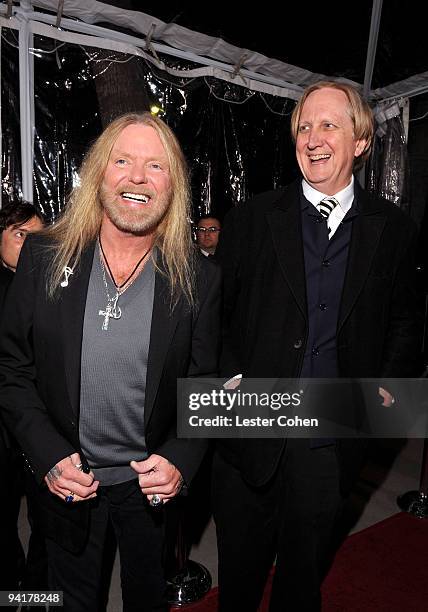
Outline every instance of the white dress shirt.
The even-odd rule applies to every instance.
[[[354,177],[352,176],[351,181],[348,186],[337,193],[332,195],[328,195],[321,192],[312,187],[304,178],[302,181],[303,193],[306,198],[316,209],[321,200],[327,197],[333,197],[338,201],[339,205],[333,210],[328,219],[329,239],[333,236],[345,216],[351,207],[354,199]]]

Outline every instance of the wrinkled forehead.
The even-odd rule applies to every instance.
[[[157,157],[167,158],[167,153],[159,135],[155,129],[151,126],[143,124],[130,124],[121,131],[114,142],[110,154],[125,153],[132,155],[139,155],[145,153]]]
[[[312,91],[306,99],[302,107],[299,118],[300,122],[309,121],[315,117],[324,119],[341,118],[345,117],[352,121],[352,108],[349,100],[345,92],[341,90],[332,88],[324,88]]]

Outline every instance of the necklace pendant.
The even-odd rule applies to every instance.
[[[112,318],[117,319],[121,318],[122,313],[120,308],[117,304],[120,295],[121,294],[117,293],[112,300],[111,309],[111,314]]]
[[[109,318],[113,316],[112,313],[112,307],[110,303],[108,303],[104,311],[103,310],[99,310],[99,316],[103,316],[104,320],[102,326],[102,330],[104,331],[108,331],[109,319]]]
[[[121,318],[122,313],[120,308],[117,304],[120,294],[116,294],[113,298],[110,298],[106,306],[105,310],[99,310],[99,316],[103,316],[104,320],[102,326],[102,331],[108,331],[109,321],[110,318],[117,319]]]
[[[122,314],[121,309],[120,307],[114,307],[111,312],[111,317],[115,319],[120,319]]]

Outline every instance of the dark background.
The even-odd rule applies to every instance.
[[[174,2],[159,3],[151,1],[127,0],[103,0],[108,4],[152,15],[168,23],[174,23],[224,40],[238,47],[249,49],[317,73],[350,79],[363,84],[373,0],[315,2],[293,3],[288,2],[270,3],[230,2],[226,5],[218,4]],[[371,90],[376,89],[428,71],[428,46],[427,23],[422,14],[423,3],[394,0],[384,0],[383,4]],[[409,181],[410,213],[418,223],[422,224],[428,198],[428,93],[410,99],[410,120],[408,147],[409,157]]]
[[[249,49],[317,73],[333,76],[342,76],[363,84],[372,8],[372,0],[315,2],[250,3],[241,1],[218,4],[175,2],[159,2],[135,0],[103,0],[107,4],[127,9],[140,11],[163,20],[216,37],[220,37],[235,46]],[[426,20],[421,14],[423,3],[383,0],[382,12],[372,90],[428,70],[428,40],[426,32]]]
[[[240,105],[248,90],[219,81],[209,83],[212,93],[201,79],[181,90],[169,85],[153,69],[136,59],[120,64],[120,73],[112,63],[105,72],[97,67],[108,66],[109,54],[93,49],[93,62],[75,44],[57,48],[57,43],[36,37],[36,45],[43,53],[34,55],[36,76],[35,199],[49,221],[57,216],[76,176],[83,154],[105,124],[121,111],[146,108],[161,98],[166,112],[164,118],[178,134],[190,164],[194,198],[194,219],[209,211],[222,218],[230,207],[258,192],[284,185],[296,176],[297,170],[289,130],[289,116],[294,106],[294,101],[257,95]],[[109,0],[105,2],[126,9],[143,11],[166,22],[170,22],[223,39],[232,44],[261,53],[327,76],[342,76],[363,84],[372,7],[372,0],[353,2],[256,4],[247,2],[209,5],[178,2],[157,3],[138,0]],[[382,87],[428,70],[428,38],[419,3],[384,0],[372,88]],[[20,189],[19,117],[16,33],[4,27],[2,46],[3,189]],[[424,217],[428,195],[428,93],[410,99],[408,210],[428,238]],[[143,86],[125,88],[122,84],[138,82]],[[170,65],[179,61],[167,56],[164,60]],[[274,112],[267,112],[267,103]]]

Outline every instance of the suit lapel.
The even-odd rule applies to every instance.
[[[78,268],[70,278],[68,287],[61,288],[60,303],[60,312],[62,331],[65,371],[69,396],[72,409],[77,417],[79,411],[81,352],[84,316],[89,279],[92,265],[94,250],[94,243],[82,253]]]
[[[177,325],[181,308],[180,302],[171,313],[170,304],[170,292],[168,282],[163,274],[156,270],[153,308],[148,359],[146,383],[145,404],[145,425],[146,427],[152,412],[166,357],[175,329]]]
[[[283,275],[303,315],[307,318],[305,273],[302,236],[300,199],[298,181],[287,189],[275,208],[267,213],[267,219],[271,232],[274,246]]]
[[[360,211],[353,221],[349,257],[339,316],[338,327],[338,332],[350,313],[364,285],[379,243],[386,221],[386,217],[376,205],[376,201],[370,199],[368,195],[356,185],[356,195],[358,207]]]

